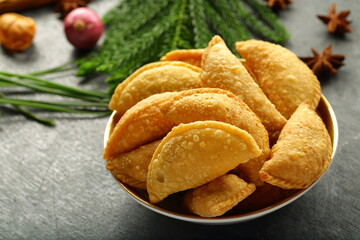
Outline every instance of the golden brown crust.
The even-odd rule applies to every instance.
[[[128,175],[124,174],[116,174],[118,175],[114,175],[120,182],[136,188],[146,190],[146,182],[140,181]],[[107,168],[108,170],[110,169],[108,168]]]
[[[316,113],[308,103],[302,103],[288,121],[280,135],[277,143],[271,148],[271,158],[265,163],[260,172],[261,179],[273,185],[286,189],[296,189],[307,188],[323,174],[327,168],[331,160],[332,146],[331,140],[328,132],[322,120]]]
[[[200,77],[206,87],[214,87],[227,90],[233,93],[244,101],[255,113],[260,119],[265,127],[269,132],[270,137],[275,133],[275,139],[277,133],[279,133],[286,122],[286,119],[279,113],[275,107],[269,100],[260,88],[255,82],[244,66],[240,63],[239,59],[235,57],[227,47],[224,41],[219,36],[215,36],[210,42],[203,55],[202,62],[202,69]]]
[[[221,176],[241,163],[246,162],[260,155],[261,151],[252,136],[247,132],[229,124],[215,121],[201,121],[187,124],[181,124],[173,128],[161,142],[156,150],[150,163],[147,179],[147,189],[151,203],[157,203],[173,193],[193,188],[200,186]]]
[[[231,124],[250,133],[252,135],[262,151],[262,155],[253,160],[238,166],[246,180],[254,183],[259,186],[263,183],[260,178],[258,173],[264,163],[269,157],[270,149],[267,131],[258,118],[242,100],[229,92],[222,90],[209,90],[207,92],[197,93],[200,90],[189,90],[185,92],[173,101],[163,104],[160,110],[168,119],[176,125],[183,123],[188,123],[196,121],[213,120]]]
[[[222,89],[208,88],[200,88],[176,92],[172,92],[153,95],[143,100],[127,111],[117,124],[109,138],[104,151],[104,159],[112,159],[118,155],[132,150],[142,145],[153,141],[163,137],[175,126],[181,123],[186,123],[203,120],[215,120],[230,123],[253,134],[264,154],[257,160],[257,169],[252,166],[255,162],[250,164],[251,168],[248,169],[246,164],[242,167],[245,171],[249,171],[248,176],[251,181],[259,182],[258,172],[261,167],[263,162],[268,158],[269,152],[269,144],[266,130],[256,116],[241,100],[231,93]]]
[[[313,72],[291,51],[279,45],[268,42],[257,40],[249,40],[236,43],[236,48],[240,55],[246,59],[246,64],[249,66],[256,77],[259,85],[270,100],[287,120],[303,101],[308,101],[311,108],[316,109],[321,96],[320,84]]]
[[[113,175],[121,181],[129,185],[137,188],[146,189],[146,181],[148,169],[148,166],[155,151],[157,147],[160,143],[160,140],[144,145],[132,151],[125,153],[121,154],[114,158],[107,161],[106,168],[111,171]]]
[[[176,49],[178,50],[174,50],[167,53],[162,58],[161,56],[161,61],[180,61],[188,63],[198,67],[201,67],[201,60],[204,49]]]
[[[157,93],[179,91],[187,89],[198,88],[202,86],[199,76],[200,69],[184,62],[174,61],[167,61],[165,62],[160,62],[150,63],[140,68],[132,74],[120,84],[117,86],[109,104],[109,108],[112,110],[116,110],[118,113],[122,114],[142,99]]]
[[[116,125],[108,140],[104,150],[103,157],[108,160],[114,158],[120,154],[136,149],[140,146],[151,142],[161,138],[169,132],[173,126],[163,115],[160,111],[158,106],[163,102],[168,100],[174,93],[168,92],[170,93],[155,94],[141,101],[127,111],[126,112]]]
[[[235,175],[231,174],[226,174],[204,185],[189,191],[185,194],[184,201],[185,206],[192,212],[200,216],[205,217],[213,217],[220,216],[231,209],[240,202],[254,192],[256,188],[254,184],[250,183],[250,185],[243,180]]]
[[[242,60],[234,56],[220,37],[214,36],[206,49],[178,50],[170,52],[163,57],[164,62],[151,63],[137,70],[117,88],[110,104],[116,110],[109,128],[108,141],[104,150],[104,157],[107,161],[106,167],[121,182],[135,188],[146,189],[151,203],[158,203],[171,194],[181,191],[189,190],[173,197],[184,201],[186,207],[195,214],[205,217],[218,217],[233,208],[233,213],[243,213],[263,208],[283,200],[303,188],[307,188],[325,172],[331,161],[332,146],[329,134],[323,122],[315,112],[321,90],[318,81],[304,71],[304,79],[300,79],[302,71],[292,53],[282,47],[260,41],[247,41],[236,44],[240,52],[244,51]],[[292,116],[288,121],[279,113],[277,106],[286,117]],[[277,142],[270,151],[269,140],[273,143]],[[188,63],[203,66],[201,69]],[[182,76],[189,72],[193,77]],[[275,95],[270,100],[265,95]],[[295,112],[291,112],[295,106],[299,106]],[[301,99],[309,100],[300,104]],[[275,107],[270,101],[276,101]]]
[[[262,186],[258,187],[257,186],[255,191],[248,197],[242,201],[236,206],[234,210],[244,213],[249,212],[268,207],[281,201],[289,197],[300,190],[295,189],[283,189],[276,186],[266,183]]]

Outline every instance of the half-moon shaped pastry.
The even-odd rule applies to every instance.
[[[204,51],[204,49],[176,49],[178,50],[174,50],[167,53],[162,58],[161,56],[161,61],[180,61],[188,63],[198,67],[201,67],[201,63],[202,55]]]
[[[226,174],[204,185],[189,191],[185,194],[184,199],[184,204],[189,210],[198,215],[204,217],[216,217],[222,215],[231,209],[254,192],[256,188],[254,184],[251,183],[249,184],[240,178],[233,174]]]
[[[116,110],[118,113],[122,114],[131,107],[141,100],[149,96],[157,93],[179,91],[187,89],[198,88],[202,86],[200,78],[199,79],[200,68],[184,62],[174,61],[169,61],[165,62],[157,62],[148,64],[142,67],[137,70],[121,83],[117,86],[109,104],[109,108],[112,110]]]
[[[260,172],[261,179],[273,185],[286,189],[298,189],[307,188],[323,174],[328,167],[331,160],[332,146],[331,139],[325,125],[320,117],[316,113],[308,103],[302,103],[290,118],[280,134],[278,142],[272,147],[271,154],[271,158],[265,162]]]
[[[103,154],[103,158],[108,160],[116,157],[120,154],[133,150],[143,145],[159,139],[165,136],[171,129],[174,125],[168,121],[160,111],[159,106],[162,102],[169,100],[176,93],[168,92],[167,93],[155,94],[139,102],[128,110],[125,113],[117,123],[107,141]]]
[[[259,180],[258,173],[264,161],[268,158],[269,152],[269,146],[267,134],[265,129],[254,113],[238,98],[230,92],[224,90],[213,88],[200,88],[176,92],[172,92],[157,94],[151,96],[141,101],[127,111],[117,124],[109,138],[104,151],[104,158],[109,159],[113,158],[120,154],[133,150],[144,144],[154,141],[163,137],[175,126],[181,123],[187,123],[195,121],[208,120],[214,120],[226,122],[234,125],[247,131],[253,135],[263,152],[263,156],[251,165],[248,170],[244,165],[244,170],[250,179],[253,181]]]
[[[214,120],[228,123],[245,130],[252,135],[263,153],[258,157],[238,166],[242,178],[249,182],[252,182],[259,186],[264,182],[260,179],[259,172],[264,163],[269,157],[270,150],[269,146],[268,133],[258,118],[243,101],[230,92],[221,89],[211,88],[200,88],[180,92],[166,93],[154,95],[138,103],[123,116],[115,127],[113,132],[110,136],[104,151],[104,159],[111,159],[121,154],[130,151],[142,145],[160,138],[166,135],[172,127],[184,123],[188,123],[196,121]]]
[[[269,145],[268,134],[265,128],[261,123],[259,119],[241,99],[227,91],[213,88],[199,93],[200,89],[194,90],[188,90],[180,94],[171,101],[164,103],[161,107],[160,111],[175,125],[197,121],[214,120],[231,124],[250,133],[253,137],[262,151],[262,154],[258,157],[246,163],[238,165],[242,173],[242,176],[246,181],[255,183],[258,186],[263,184],[259,176],[259,171],[267,159],[268,161],[270,150]]]
[[[107,161],[106,166],[107,169],[112,172],[113,175],[122,182],[134,187],[142,189],[146,189],[146,181],[148,169],[148,166],[157,147],[160,143],[160,140],[144,145],[132,151],[125,153],[121,154],[114,158]]]
[[[261,151],[252,136],[247,132],[229,124],[215,121],[201,121],[187,124],[181,124],[171,130],[161,142],[154,154],[149,166],[147,181],[147,189],[151,203],[158,203],[172,193],[197,187],[209,182],[223,175],[240,164],[248,161],[260,155]]]
[[[236,57],[228,48],[223,40],[219,36],[215,36],[210,42],[203,55],[202,62],[202,70],[200,76],[203,83],[206,87],[214,87],[227,90],[233,93],[244,101],[254,112],[258,116],[265,127],[269,132],[269,136],[272,138],[276,138],[287,120],[279,113],[275,107],[269,100],[264,93],[252,78],[249,73]]]
[[[304,63],[291,51],[279,45],[259,40],[249,40],[236,43],[236,48],[240,55],[246,59],[246,64],[250,67],[263,91],[280,112],[284,116],[288,119],[301,103],[305,101],[309,102],[309,106],[313,109],[317,108],[321,95],[320,83],[317,78],[305,63]]]
[[[201,68],[202,54],[203,56],[204,50],[205,49],[178,49],[169,52],[160,59],[162,61],[180,61],[188,63],[198,67]],[[240,63],[247,69],[252,78],[256,81],[255,77],[251,71],[250,66],[249,68],[246,64],[246,60],[244,59],[239,59]]]

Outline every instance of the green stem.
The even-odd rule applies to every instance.
[[[15,104],[12,104],[12,106],[16,109],[23,115],[28,118],[38,122],[47,126],[55,126],[54,121],[48,119],[42,118],[31,112],[27,110],[23,107],[19,106]],[[3,98],[7,98],[1,92],[0,95],[0,99]]]
[[[13,105],[14,108],[18,110],[21,114],[28,118],[38,122],[44,125],[52,127],[56,125],[55,124],[53,120],[47,119],[40,117],[33,113],[27,110],[23,107],[17,105]]]
[[[83,110],[79,110],[70,108],[60,107],[55,104],[46,103],[35,101],[16,99],[4,97],[0,97],[0,104],[8,104],[22,106],[44,109],[54,111],[83,114],[92,114],[100,116],[104,116],[109,114],[111,112],[109,111],[104,111],[98,112],[87,110],[89,111]]]
[[[63,91],[59,89],[46,87],[41,85],[37,85],[27,81],[21,81],[16,79],[12,79],[6,78],[0,76],[0,82],[4,82],[13,84],[19,86],[25,87],[36,91],[45,93],[50,94],[57,95],[79,99],[98,102],[101,101],[105,102],[108,100],[106,99],[98,96],[94,96],[84,95],[74,93]]]
[[[56,67],[51,68],[41,71],[29,73],[28,75],[37,76],[39,76],[49,74],[60,72],[63,72],[75,69],[75,61],[69,61],[71,62],[67,62]]]
[[[56,102],[44,101],[25,99],[16,99],[19,100],[29,102],[36,104],[38,103],[40,104],[44,104],[56,106],[74,107],[79,108],[108,108],[108,103],[102,102]],[[14,98],[1,97],[0,95],[0,99],[12,99]]]
[[[97,97],[101,98],[108,97],[108,93],[98,91],[75,88],[56,83],[42,79],[36,77],[31,75],[26,75],[13,73],[3,72],[0,71],[0,75],[11,77],[17,77],[17,78],[30,80],[37,83],[41,86],[43,86],[56,89],[75,94],[85,95],[86,96]]]
[[[0,87],[12,87],[15,85],[10,83],[5,82],[1,82],[1,79],[0,82]]]

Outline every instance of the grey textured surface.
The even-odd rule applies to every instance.
[[[360,173],[360,117],[360,60],[360,4],[358,0],[295,0],[289,9],[280,13],[280,17],[293,37],[285,46],[301,56],[310,55],[310,47],[321,49],[331,43],[334,45],[333,52],[346,55],[346,65],[333,77],[322,79],[322,91],[332,105],[338,118],[340,134],[339,144],[334,162],[326,174],[317,185],[301,198],[281,210],[261,218],[249,222],[231,225],[210,226],[188,223],[174,220],[150,211],[137,204],[121,190],[108,171],[104,167],[104,162],[101,157],[103,134],[107,118],[77,118],[62,114],[50,114],[57,119],[57,128],[49,128],[27,120],[4,107],[0,108],[0,239],[164,239],[170,237],[176,239],[318,239],[360,239]],[[36,18],[38,25],[38,29],[34,45],[24,53],[10,54],[0,49],[0,69],[21,73],[45,69],[73,59],[77,54],[67,42],[62,31],[62,23],[52,12],[50,6],[23,13]],[[351,9],[352,33],[340,39],[327,34],[325,27],[314,15],[326,13],[331,2],[336,2],[339,10]],[[117,0],[95,1],[89,6],[101,15],[116,4]],[[69,75],[62,75],[59,82],[76,85],[81,80]],[[101,77],[83,86],[102,88],[106,87]]]

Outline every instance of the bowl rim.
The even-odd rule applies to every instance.
[[[328,118],[331,125],[325,124],[331,137],[333,150],[330,163],[326,171],[314,182],[307,188],[300,190],[288,197],[267,207],[249,212],[231,216],[222,216],[214,218],[207,218],[194,215],[188,215],[168,210],[147,201],[142,198],[131,189],[131,187],[123,183],[113,176],[120,185],[136,202],[149,209],[158,213],[172,218],[189,222],[207,224],[228,224],[249,221],[268,214],[288,205],[299,198],[311,189],[327,172],[334,159],[338,143],[339,133],[337,119],[334,111],[330,103],[323,94],[321,97],[317,109],[320,107],[327,110],[324,114],[327,116],[321,116],[324,122],[324,117]],[[108,138],[113,127],[113,119],[117,111],[113,111],[106,125],[104,136],[104,147],[106,146]]]

